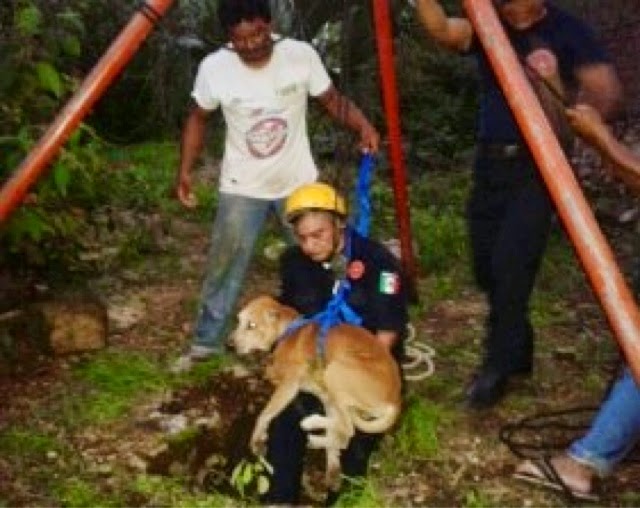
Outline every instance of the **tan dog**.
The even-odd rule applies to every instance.
[[[302,390],[317,396],[324,405],[325,415],[315,414],[305,418],[300,425],[307,431],[324,431],[324,435],[309,434],[309,445],[314,448],[325,448],[327,456],[326,485],[336,489],[340,482],[340,450],[346,448],[356,428],[368,433],[379,433],[388,430],[396,421],[401,409],[401,381],[399,369],[390,352],[373,334],[360,327],[343,324],[331,328],[327,334],[323,359],[317,356],[316,343],[318,324],[312,323],[302,326],[276,342],[299,314],[293,309],[282,305],[271,297],[263,296],[250,301],[238,314],[239,323],[230,338],[230,345],[241,355],[257,351],[269,352],[276,345],[264,375],[275,385],[275,391],[256,421],[251,440],[253,453],[262,454],[266,443],[269,424]]]

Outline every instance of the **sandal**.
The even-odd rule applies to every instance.
[[[586,501],[597,502],[600,498],[591,492],[586,492],[573,489],[566,484],[547,456],[540,459],[534,460],[528,460],[520,464],[513,476],[516,479],[535,485],[540,486],[563,493],[570,502],[581,501]]]

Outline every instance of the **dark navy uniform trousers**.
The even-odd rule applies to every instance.
[[[523,373],[531,371],[534,346],[534,334],[529,318],[529,301],[549,233],[553,209],[548,193],[528,152],[522,149],[516,153],[505,157],[485,155],[479,150],[474,173],[474,184],[468,204],[468,225],[473,258],[473,265],[477,283],[487,295],[490,308],[488,319],[483,368],[507,375],[515,373]]]

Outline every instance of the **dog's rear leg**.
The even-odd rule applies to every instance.
[[[331,490],[338,491],[341,481],[341,468],[340,459],[341,451],[347,447],[351,438],[354,434],[355,430],[349,418],[348,412],[339,406],[331,404],[326,406],[327,418],[330,422],[327,427],[326,438],[326,458],[327,462],[326,477],[326,486]]]
[[[268,428],[272,420],[285,409],[288,404],[295,398],[300,388],[298,383],[291,381],[285,380],[278,385],[271,398],[258,417],[251,437],[250,446],[253,452],[257,455],[264,455],[268,436]]]

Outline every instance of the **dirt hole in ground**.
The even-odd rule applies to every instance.
[[[257,459],[250,451],[248,445],[257,415],[265,405],[273,389],[265,380],[253,374],[240,375],[229,372],[215,374],[204,386],[188,387],[175,391],[140,423],[164,432],[164,436],[160,444],[153,449],[138,453],[145,461],[144,469],[147,474],[185,478],[191,486],[204,492],[216,492],[232,497],[240,497],[239,490],[230,482],[235,468],[243,461],[257,464]],[[302,497],[305,503],[314,503],[323,497],[324,454],[318,450],[309,450],[306,457]],[[246,486],[246,495],[257,496],[257,480]]]

